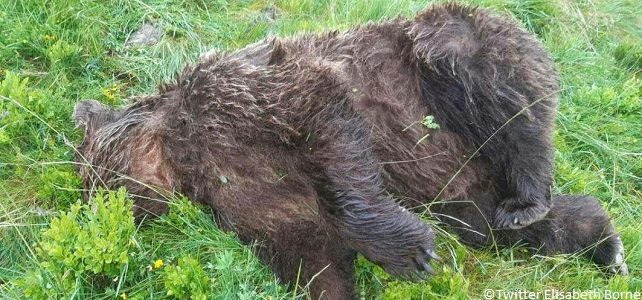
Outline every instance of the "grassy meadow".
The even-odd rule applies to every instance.
[[[305,286],[289,292],[253,254],[252,247],[242,245],[232,234],[219,231],[208,211],[178,197],[172,201],[170,213],[141,227],[134,224],[129,210],[131,203],[123,191],[102,192],[87,204],[78,202],[82,185],[74,170],[74,147],[82,137],[71,121],[72,106],[82,99],[92,98],[113,106],[126,104],[130,96],[149,92],[203,52],[213,49],[229,52],[270,35],[289,36],[307,32],[345,29],[368,22],[415,14],[432,2],[423,0],[236,0],[150,0],[89,1],[85,0],[0,0],[0,299],[90,299],[148,299],[159,298],[200,299],[306,299]],[[562,77],[562,95],[555,134],[556,156],[555,193],[595,194],[612,216],[624,243],[630,276],[606,276],[586,259],[573,255],[535,256],[520,248],[475,250],[461,245],[453,235],[441,234],[437,251],[446,261],[430,281],[415,283],[397,281],[360,257],[357,272],[361,299],[483,299],[485,289],[542,291],[550,288],[562,291],[598,289],[642,292],[642,0],[467,0],[472,3],[514,18],[539,37],[552,53]],[[145,23],[154,23],[163,29],[163,38],[155,45],[126,47],[127,38]]]

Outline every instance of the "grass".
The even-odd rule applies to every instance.
[[[58,298],[159,298],[170,293],[181,298],[190,293],[196,299],[200,291],[216,299],[289,299],[305,297],[305,289],[291,294],[278,284],[272,273],[253,256],[251,247],[243,246],[233,235],[219,231],[207,211],[180,200],[173,202],[170,214],[128,233],[127,260],[112,279],[107,271],[78,271],[72,275],[51,273],[45,266],[53,261],[41,250],[64,211],[69,211],[80,197],[81,184],[73,168],[74,145],[81,138],[69,117],[75,102],[91,97],[112,105],[125,104],[127,97],[150,91],[203,52],[211,49],[234,50],[269,35],[289,36],[305,32],[346,29],[359,24],[404,15],[409,17],[430,3],[422,0],[336,0],[214,1],[192,0],[174,1],[0,0],[0,298],[24,298],[28,286],[42,285]],[[544,0],[481,0],[473,3],[513,17],[541,39],[552,54],[561,73],[563,90],[555,135],[556,155],[555,191],[559,193],[584,193],[599,197],[622,234],[631,275],[606,277],[585,259],[571,255],[534,257],[521,248],[476,250],[460,245],[454,237],[445,234],[439,239],[438,252],[447,259],[439,274],[423,284],[395,281],[378,268],[360,258],[357,270],[361,298],[393,299],[421,298],[480,299],[486,290],[607,289],[615,291],[642,291],[642,124],[642,2],[638,0],[584,1]],[[125,47],[126,38],[146,21],[163,27],[165,35],[157,45],[132,48]],[[92,229],[91,209],[75,220],[80,231]],[[69,290],[55,291],[61,278],[72,279]]]

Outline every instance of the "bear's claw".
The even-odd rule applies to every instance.
[[[550,207],[542,204],[536,204],[529,206],[516,208],[511,205],[514,201],[506,200],[498,206],[496,211],[494,225],[496,229],[520,229],[532,224],[543,219],[547,215],[550,210]]]
[[[424,241],[419,241],[419,245],[406,244],[406,245],[399,244],[400,248],[394,251],[397,253],[405,253],[405,255],[396,256],[390,259],[385,259],[377,263],[387,272],[402,279],[412,281],[426,280],[428,277],[436,274],[435,270],[430,266],[430,260],[441,261],[441,258],[437,255],[433,249],[432,242],[434,236],[431,231]]]
[[[625,276],[629,274],[627,265],[624,260],[624,250],[623,245],[620,238],[616,237],[615,242],[614,248],[616,253],[612,262],[608,267],[607,271],[612,274],[617,275],[623,275]]]

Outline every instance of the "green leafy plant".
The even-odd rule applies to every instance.
[[[70,44],[62,40],[58,40],[52,45],[48,48],[47,53],[47,57],[52,65],[60,64],[62,65],[67,64],[71,64],[75,63],[78,59],[82,50],[82,48],[72,44]]]
[[[50,226],[42,234],[42,239],[36,247],[36,254],[39,261],[39,268],[28,273],[26,277],[17,282],[19,287],[23,289],[25,296],[32,298],[52,297],[56,295],[73,295],[79,287],[79,283],[85,276],[98,276],[110,280],[119,276],[122,270],[129,262],[129,251],[133,244],[132,238],[135,230],[132,212],[132,202],[127,197],[126,191],[122,188],[116,192],[98,192],[89,204],[75,203],[68,212],[63,212],[52,220]]]
[[[439,124],[436,123],[434,119],[434,116],[430,115],[429,115],[427,116],[426,116],[422,119],[421,124],[425,127],[431,129],[438,129],[440,128]]]
[[[179,299],[184,299],[205,300],[210,293],[211,288],[209,278],[197,260],[190,256],[183,256],[178,259],[177,265],[173,266],[174,265],[167,266],[164,273],[164,284],[167,291],[167,295]]]
[[[439,124],[435,123],[435,117],[430,115],[423,117],[419,123],[423,126],[429,129],[439,129]],[[418,145],[430,136],[430,133],[427,133],[419,139],[415,145],[415,146]],[[405,131],[409,128],[418,122],[414,122],[404,129],[403,131]]]
[[[20,132],[22,128],[16,128],[16,124],[21,124],[25,117],[15,106],[11,101],[16,101],[20,103],[26,103],[30,97],[27,87],[28,83],[28,78],[22,78],[13,72],[5,71],[4,78],[0,83],[0,145],[10,143],[14,134]]]

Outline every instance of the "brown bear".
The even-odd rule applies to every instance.
[[[401,19],[358,27],[349,31],[282,39],[272,37],[230,54],[204,54],[196,64],[187,67],[175,83],[162,86],[156,94],[139,98],[127,107],[112,109],[92,100],[78,103],[73,114],[78,125],[84,128],[85,137],[79,148],[80,173],[89,192],[99,185],[111,188],[124,185],[136,198],[136,218],[163,213],[167,207],[162,195],[176,190],[193,200],[211,206],[221,227],[235,231],[242,240],[262,242],[258,254],[285,283],[293,281],[302,262],[302,278],[310,281],[313,298],[342,299],[354,296],[354,261],[357,251],[392,274],[409,279],[423,278],[432,271],[429,261],[439,259],[434,250],[434,230],[409,211],[427,212],[459,234],[463,242],[478,246],[524,242],[546,254],[585,251],[592,260],[614,272],[626,273],[622,243],[597,199],[586,196],[552,196],[552,132],[558,97],[558,79],[551,58],[534,37],[510,20],[481,9],[449,4],[432,6],[411,20]]]

